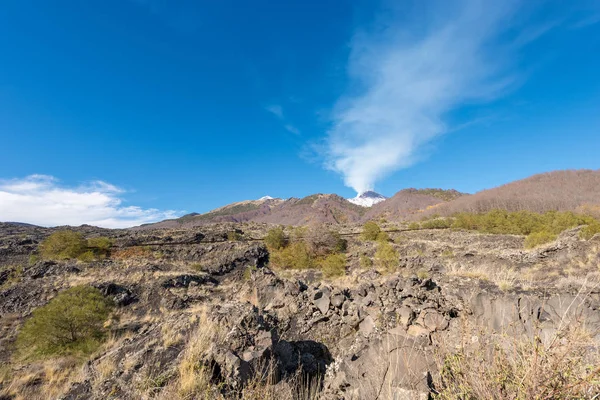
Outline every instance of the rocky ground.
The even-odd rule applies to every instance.
[[[107,236],[115,241],[109,258],[92,262],[35,260],[38,244],[54,230],[0,223],[0,398],[123,399],[156,398],[236,398],[425,399],[435,394],[442,352],[464,345],[466,327],[550,338],[566,325],[584,320],[593,337],[590,350],[600,337],[600,291],[598,284],[600,237],[580,241],[576,229],[565,233],[554,243],[532,250],[523,250],[523,237],[437,230],[407,231],[388,226],[398,257],[398,267],[389,272],[360,268],[360,257],[373,257],[377,243],[360,240],[356,226],[339,227],[349,242],[346,276],[325,280],[319,271],[273,270],[269,263],[269,253],[261,240],[269,226],[257,224],[213,225],[187,229],[139,230],[107,230],[90,227],[76,228],[88,237]],[[118,307],[110,323],[111,338],[87,361],[59,358],[30,362],[17,358],[13,345],[20,327],[35,308],[44,305],[61,291],[76,285],[92,285],[114,300]],[[240,240],[227,241],[230,231],[237,230]]]

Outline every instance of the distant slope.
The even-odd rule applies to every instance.
[[[191,227],[220,222],[244,222],[253,220],[263,215],[270,213],[272,207],[275,207],[285,201],[281,199],[263,198],[259,200],[249,200],[230,204],[225,206],[203,214],[192,213],[176,219],[166,220],[156,223],[143,225],[133,229],[177,228]]]
[[[421,212],[430,206],[442,203],[447,198],[455,198],[464,194],[452,190],[448,191],[437,189],[405,189],[394,196],[368,208],[357,205],[340,196],[333,194],[317,194],[308,196],[301,199],[291,198],[286,200],[265,198],[259,200],[238,202],[214,210],[204,214],[192,213],[177,219],[163,221],[158,223],[145,225],[133,229],[178,228],[184,228],[223,222],[255,222],[290,225],[304,225],[316,223],[337,224],[362,222],[371,219],[376,219],[382,216],[392,220],[401,220],[412,213]]]
[[[289,225],[304,225],[314,223],[326,223],[339,224],[359,221],[365,212],[365,208],[354,204],[343,198],[334,194],[316,194],[300,199],[293,198],[286,201],[273,208],[269,214],[263,215],[253,219],[253,221]]]
[[[383,217],[390,220],[398,220],[403,219],[412,214],[425,212],[429,208],[468,195],[454,190],[432,189],[416,189],[412,188],[399,191],[395,195],[380,203],[376,204],[365,214],[364,219],[375,219],[379,217]]]
[[[315,194],[301,199],[291,198],[287,200],[277,199],[270,199],[241,202],[228,205],[204,214],[189,214],[178,219],[168,220],[153,224],[144,225],[134,229],[174,228],[191,227],[220,222],[244,222],[249,221],[291,225],[303,225],[313,223],[345,223],[358,221],[365,212],[364,208],[353,204],[338,195],[330,194]]]
[[[451,202],[439,206],[426,212],[427,216],[432,214],[449,215],[456,212],[485,212],[495,209],[502,209],[510,211],[519,211],[524,210],[536,212],[543,212],[552,210],[563,211],[582,211],[586,208],[595,208],[600,207],[600,170],[563,170],[539,174],[465,197],[461,197]]]

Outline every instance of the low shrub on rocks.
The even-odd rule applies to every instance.
[[[345,254],[331,254],[325,258],[320,264],[321,269],[325,277],[330,277],[341,276],[345,274],[346,258]]]
[[[56,260],[71,259],[76,258],[86,251],[87,244],[82,234],[68,230],[62,230],[53,233],[40,244],[39,251],[42,257],[46,259]]]
[[[43,259],[52,260],[79,259],[84,262],[88,262],[97,259],[102,259],[108,256],[113,243],[109,238],[103,237],[95,237],[86,240],[81,233],[76,232],[69,230],[61,230],[53,233],[42,242],[39,247],[39,252]]]
[[[25,323],[18,336],[17,345],[24,355],[36,358],[52,355],[63,354],[75,354],[88,355],[98,348],[105,336],[104,324],[110,314],[113,307],[112,302],[104,297],[98,289],[87,286],[77,286],[64,291],[51,300],[48,304],[33,311],[32,315]]]

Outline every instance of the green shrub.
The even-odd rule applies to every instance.
[[[92,238],[87,239],[87,246],[91,248],[107,252],[109,251],[113,244],[112,240],[106,237],[96,237]]]
[[[376,241],[381,242],[389,242],[390,240],[389,234],[387,232],[383,231],[380,231],[377,236]]]
[[[32,315],[25,323],[18,336],[17,343],[18,348],[26,355],[36,357],[59,354],[74,354],[87,355],[96,350],[104,338],[106,333],[103,325],[112,311],[112,302],[103,297],[99,290],[88,286],[77,286],[64,291],[59,294],[46,305],[33,311]]]
[[[279,250],[283,248],[287,245],[288,241],[282,228],[281,227],[277,227],[269,230],[265,236],[264,241],[268,248],[272,250]]]
[[[377,238],[381,230],[378,224],[372,221],[369,221],[364,224],[363,229],[361,236],[364,240],[374,241],[378,239]]]
[[[345,254],[331,254],[321,261],[320,265],[324,276],[329,277],[341,276],[345,274],[346,258]]]
[[[593,221],[583,228],[580,232],[580,237],[587,240],[591,239],[595,234],[600,233],[600,222],[596,221]]]
[[[85,263],[86,262],[91,262],[97,259],[97,257],[91,249],[80,254],[77,258],[80,261]]]
[[[230,241],[237,241],[241,240],[242,236],[239,232],[235,231],[229,231],[227,234],[227,240]]]
[[[366,255],[361,255],[360,257],[359,264],[360,262],[360,267],[364,269],[369,269],[373,267],[373,260],[369,257]]]
[[[412,222],[408,225],[408,229],[411,230],[419,230],[421,227],[419,223],[417,222]]]
[[[271,251],[270,258],[271,263],[276,267],[284,269],[307,269],[315,267],[315,261],[307,245],[303,242],[292,242],[289,246]]]
[[[379,242],[378,247],[375,254],[375,258],[379,267],[387,272],[392,272],[397,266],[399,261],[397,251],[390,243],[386,242]]]
[[[556,240],[557,235],[546,231],[540,232],[535,232],[528,235],[525,240],[525,248],[533,248],[546,243]]]
[[[28,265],[31,266],[38,262],[40,260],[40,256],[37,254],[31,254],[29,257],[28,261]]]
[[[62,230],[53,233],[41,243],[39,249],[40,253],[43,258],[56,260],[77,258],[81,254],[86,251],[87,243],[81,234],[70,230]]]
[[[341,253],[346,251],[347,247],[347,241],[340,236],[339,232],[333,231],[322,225],[318,225],[306,230],[302,238],[296,238],[295,241],[304,241],[308,246],[313,256],[324,256],[335,253]]]
[[[452,223],[452,221],[448,219],[442,218],[437,218],[439,219],[434,219],[426,221],[421,223],[421,228],[424,229],[446,229],[451,227]]]

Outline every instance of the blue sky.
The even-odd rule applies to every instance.
[[[600,168],[600,4],[596,1],[508,1],[459,0],[451,5],[443,1],[190,1],[132,0],[53,1],[6,0],[0,10],[0,220],[18,220],[45,225],[91,223],[106,226],[128,226],[194,211],[204,212],[227,203],[264,196],[299,197],[318,192],[354,196],[358,190],[374,189],[388,196],[405,187],[441,187],[473,192],[545,171],[569,168]]]

